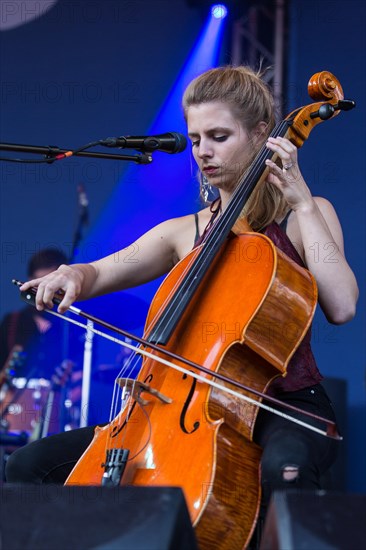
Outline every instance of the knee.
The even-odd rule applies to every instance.
[[[284,465],[281,470],[281,475],[284,482],[290,482],[288,483],[295,482],[299,477],[299,471],[300,467],[295,464],[291,464],[293,465]]]
[[[5,478],[7,482],[14,483],[41,483],[42,481],[34,472],[30,461],[30,457],[28,456],[27,447],[23,447],[13,452],[8,458],[5,467]]]
[[[282,461],[266,460],[262,460],[261,466],[262,478],[264,482],[272,482],[280,484],[285,483],[295,483],[299,479],[303,472],[305,465],[300,463],[302,461],[291,461],[291,462],[284,457]]]
[[[287,433],[269,440],[263,452],[261,465],[262,477],[263,482],[268,483],[274,487],[282,489],[292,484],[300,484],[306,479],[313,479],[316,477],[315,468],[311,459],[311,454],[305,440],[300,437],[293,437]]]

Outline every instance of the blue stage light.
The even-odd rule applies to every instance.
[[[226,16],[228,12],[227,7],[223,4],[216,4],[212,6],[211,11],[212,16],[217,19],[224,19]]]
[[[103,255],[110,254],[121,248],[127,247],[142,234],[165,219],[185,215],[197,208],[198,183],[195,179],[196,169],[193,165],[189,147],[185,152],[175,155],[165,155],[161,152],[154,153],[154,162],[146,167],[130,164],[113,191],[99,218],[87,235],[87,243],[103,243],[101,254],[98,249],[90,251],[86,244],[80,245],[80,251],[74,262],[92,261]],[[186,126],[181,107],[181,101],[184,90],[191,80],[210,68],[217,66],[219,58],[226,18],[215,18],[210,12],[187,58],[180,69],[172,86],[153,123],[143,133],[147,135],[155,135],[169,131],[186,133]],[[138,308],[139,315],[143,310],[143,306],[149,303],[161,280],[156,280],[151,283],[134,288],[129,292],[142,306]],[[143,327],[139,326],[140,317],[134,323],[134,332],[140,335]],[[133,245],[131,251],[131,261],[136,261],[132,256],[136,252]],[[141,200],[144,204],[144,215],[141,217]]]

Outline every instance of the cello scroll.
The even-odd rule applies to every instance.
[[[310,104],[292,111],[285,119],[291,123],[285,136],[299,148],[309,136],[312,129],[320,123],[339,114],[341,110],[349,110],[355,107],[355,102],[352,100],[344,100],[343,89],[338,79],[331,73],[327,71],[323,71],[314,74],[310,79],[308,83],[308,92],[310,97],[321,102]]]

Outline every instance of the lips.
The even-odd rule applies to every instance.
[[[216,166],[208,166],[204,168],[203,169],[202,171],[207,175],[213,175],[220,169]]]

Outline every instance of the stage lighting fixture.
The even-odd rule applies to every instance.
[[[224,19],[226,16],[228,12],[227,7],[223,4],[216,4],[212,6],[211,11],[212,16],[217,19]]]

